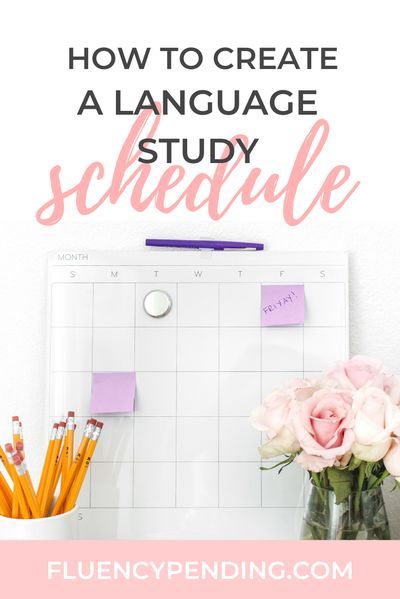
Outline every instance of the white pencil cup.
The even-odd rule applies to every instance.
[[[0,516],[0,540],[73,540],[78,538],[78,508],[76,507],[70,511],[53,517],[33,519],[16,519]]]

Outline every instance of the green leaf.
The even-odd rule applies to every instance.
[[[360,494],[362,490],[363,489],[364,481],[366,477],[366,473],[368,469],[369,463],[363,461],[360,465],[358,472],[357,485],[357,489]]]
[[[289,464],[293,462],[294,459],[296,454],[292,454],[286,459],[274,464],[273,466],[268,467],[260,466],[260,470],[272,470],[281,467],[279,471],[279,473],[281,472],[282,468],[288,466]]]
[[[366,464],[365,471],[365,475],[368,479],[372,474],[375,466],[375,463],[373,462],[367,462]]]
[[[354,456],[353,455],[349,463],[348,468],[349,471],[353,471],[359,467],[362,461]]]
[[[323,486],[321,484],[321,475],[318,473],[311,471],[310,470],[309,474],[312,481],[315,486],[319,487]]]
[[[375,477],[376,479],[373,483],[369,488],[371,490],[376,488],[382,484],[385,479],[389,476],[390,476],[389,472],[385,470],[379,477]]]
[[[374,487],[374,485],[378,479],[373,473],[368,479],[367,489],[369,489],[369,490]]]
[[[392,489],[391,488],[391,492],[393,492],[397,490],[400,490],[400,481],[394,480],[393,482],[395,483]]]
[[[340,504],[351,494],[353,485],[353,477],[352,473],[347,470],[340,470],[336,468],[328,468],[327,472],[329,483],[333,490],[335,494],[336,504]]]

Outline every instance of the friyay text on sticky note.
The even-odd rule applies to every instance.
[[[125,413],[133,411],[135,396],[136,380],[136,376],[134,372],[94,372],[92,378],[91,411],[92,414],[101,413]]]
[[[271,326],[304,324],[304,285],[262,285],[261,290],[261,326]]]

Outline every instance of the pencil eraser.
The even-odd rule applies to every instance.
[[[66,423],[65,421],[61,421],[59,424],[59,426],[64,428],[66,427]]]
[[[104,423],[100,421],[97,421],[96,423],[96,427],[102,429],[104,425]]]
[[[131,413],[134,408],[136,385],[136,376],[135,372],[94,372],[92,376],[91,407],[91,412],[100,414],[107,413]]]
[[[21,456],[18,454],[14,454],[12,458],[15,465],[20,465],[22,462]]]
[[[12,419],[12,421],[16,422],[15,421],[19,422],[19,417],[17,416],[13,416]]]
[[[6,443],[5,446],[6,451],[9,452],[13,452],[13,448],[14,449],[11,443]]]
[[[68,411],[68,417],[75,417],[75,412],[73,411]]]

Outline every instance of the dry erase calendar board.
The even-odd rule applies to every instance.
[[[348,308],[347,255],[339,253],[294,253],[183,251],[153,251],[137,252],[108,251],[56,252],[49,261],[49,418],[62,418],[68,409],[74,409],[81,418],[80,427],[90,414],[93,373],[136,372],[136,392],[134,412],[110,415],[104,416],[105,428],[80,499],[81,516],[80,531],[81,538],[115,538],[164,539],[168,538],[261,539],[296,538],[304,504],[304,477],[300,466],[289,467],[279,476],[275,472],[261,472],[257,448],[261,436],[248,425],[248,414],[267,392],[291,378],[317,375],[334,361],[348,357]],[[304,325],[261,326],[261,287],[265,285],[304,285],[305,309]],[[165,292],[171,302],[163,317],[155,318],[146,313],[144,299],[154,290]]]

